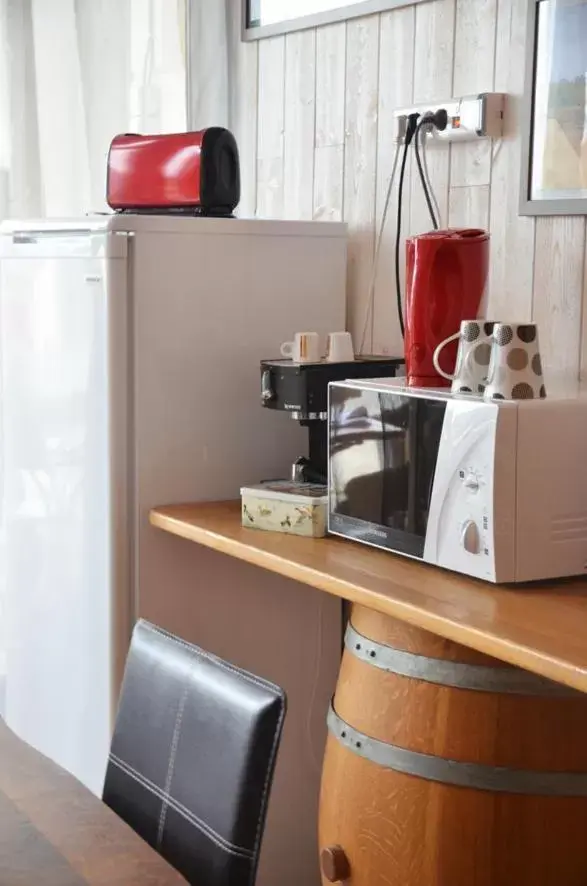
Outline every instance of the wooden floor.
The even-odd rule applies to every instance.
[[[310,539],[246,529],[240,525],[240,502],[218,502],[158,507],[151,512],[151,523],[160,529],[324,591],[398,618],[459,643],[583,691],[587,692],[587,583],[584,579],[510,587],[499,587],[340,539]]]

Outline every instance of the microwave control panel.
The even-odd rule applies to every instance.
[[[455,399],[447,407],[432,493],[423,560],[457,571],[491,581],[510,580],[501,576],[514,568],[515,464],[516,409],[500,409],[497,405]],[[498,449],[505,454],[498,460],[495,456]]]

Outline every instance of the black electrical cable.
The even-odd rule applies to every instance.
[[[400,252],[401,234],[402,206],[403,190],[409,143],[406,138],[400,171],[400,175],[398,189],[398,209],[396,231],[395,258],[397,306],[400,330],[403,339],[405,336],[405,327],[403,315],[403,310],[401,290],[400,267]]]
[[[408,117],[408,124],[405,136],[404,149],[400,170],[400,174],[398,188],[398,206],[396,232],[395,255],[396,288],[398,317],[401,334],[403,339],[405,336],[405,327],[403,313],[400,272],[400,254],[401,234],[403,191],[408,153],[410,144],[414,135],[417,131],[417,120],[419,115],[413,114]]]
[[[423,118],[417,113],[410,114],[408,117],[398,189],[398,209],[396,230],[395,259],[396,288],[398,317],[402,338],[405,338],[405,325],[403,315],[400,272],[400,250],[403,194],[403,190],[409,145],[414,137],[417,163],[426,199],[435,230],[439,228],[436,220],[427,182],[424,172],[419,151],[418,140],[421,128],[425,125],[432,125],[441,131],[447,128],[448,116],[445,109],[440,109],[434,113],[426,114]]]
[[[435,122],[433,116],[427,116],[420,119],[416,128],[414,139],[414,143],[415,153],[418,170],[422,185],[428,209],[434,230],[438,230],[439,225],[435,215],[433,204],[430,193],[427,180],[424,171],[420,151],[420,139],[423,133],[423,127],[427,125],[434,125]]]

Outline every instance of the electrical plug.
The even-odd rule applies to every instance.
[[[421,116],[419,113],[415,112],[408,115],[407,119],[407,123],[404,141],[404,145],[409,145],[411,142],[417,130],[418,126],[418,122]]]
[[[447,128],[448,120],[448,115],[446,109],[442,108],[435,112],[432,116],[433,123],[437,130],[443,131]]]
[[[422,115],[419,120],[418,128],[423,128],[428,125],[435,128],[439,131],[443,131],[447,128],[448,122],[448,115],[446,109],[442,108],[434,112],[429,111]],[[409,115],[410,117],[415,115]]]

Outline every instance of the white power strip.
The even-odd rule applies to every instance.
[[[447,101],[401,109],[395,112],[396,126],[395,141],[400,143],[404,141],[410,114],[416,113],[422,116],[443,109],[447,112],[448,120],[446,129],[442,131],[435,129],[427,130],[429,138],[440,141],[475,140],[479,138],[501,138],[503,134],[503,121],[506,95],[501,93],[484,93]]]

